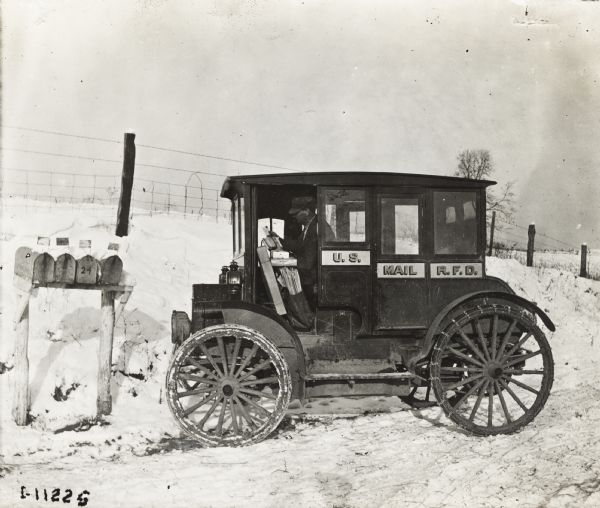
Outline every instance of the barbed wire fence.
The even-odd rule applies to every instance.
[[[536,231],[535,236],[535,246],[532,266],[540,268],[553,268],[579,274],[581,270],[581,264],[582,246],[578,246],[555,237]],[[491,256],[507,259],[514,259],[523,264],[527,264],[528,227],[496,218],[503,226],[495,231],[495,239],[491,248]],[[600,280],[600,253],[589,250],[586,246],[585,271],[587,277],[596,280]]]
[[[3,179],[4,195],[8,197],[18,197],[48,205],[55,203],[69,203],[73,205],[87,203],[113,207],[118,207],[120,188],[120,176],[96,174],[83,175],[76,173],[42,171],[38,170],[19,170],[1,167],[10,177]],[[154,179],[137,178],[134,183],[132,201],[132,214],[141,213],[179,213],[186,217],[212,217],[216,220],[230,220],[230,212],[227,201],[220,198],[220,189],[204,186],[200,180],[197,185],[181,184]],[[31,174],[45,175],[49,182],[30,181]]]
[[[113,158],[91,156],[81,152],[87,151],[115,153],[115,147],[122,148],[124,143],[118,140],[24,127],[2,125],[2,129],[20,133],[19,146],[2,146],[1,191],[4,196],[24,198],[27,203],[20,206],[49,206],[53,203],[96,204],[105,207],[115,207],[115,217],[119,201],[122,159],[118,156]],[[264,168],[288,171],[298,171],[293,169],[275,165],[151,145],[136,143],[135,174],[131,206],[132,214],[178,213],[187,218],[209,217],[217,221],[231,221],[230,201],[220,197],[220,186],[227,175],[240,174],[240,167]],[[49,137],[67,140],[69,151],[49,151],[33,149]],[[7,153],[14,159],[16,154],[34,160],[28,167],[19,163],[18,167],[6,165]],[[177,167],[162,161],[166,155],[171,160],[181,156],[194,167]],[[63,161],[76,162],[81,167],[76,171],[63,169]],[[209,164],[217,161],[226,164],[225,168],[213,171]]]

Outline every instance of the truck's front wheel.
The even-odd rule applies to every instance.
[[[175,353],[167,374],[167,400],[171,410],[181,428],[207,446],[240,446],[259,442],[268,436],[278,425],[285,414],[291,397],[292,385],[288,364],[276,346],[260,333],[242,325],[224,324],[206,328],[189,337]]]

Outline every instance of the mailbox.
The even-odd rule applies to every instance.
[[[50,254],[46,253],[40,253],[35,259],[33,265],[33,274],[32,279],[33,283],[42,284],[54,281],[55,259]]]
[[[56,282],[71,284],[75,282],[76,268],[76,262],[73,256],[67,253],[64,253],[57,258],[55,262],[54,277]]]
[[[31,280],[33,272],[33,266],[35,259],[39,254],[39,253],[32,251],[32,249],[28,247],[19,247],[16,252],[15,257],[14,275],[24,279]]]
[[[76,260],[72,254],[67,252],[56,253],[56,259],[50,254],[37,252],[28,247],[19,247],[15,254],[14,277],[14,286],[21,291],[28,291],[34,286],[47,286],[55,283],[60,286],[83,285],[89,286],[94,285],[104,286],[126,284],[121,279],[126,276],[123,270],[123,261],[116,253],[110,252],[100,260],[88,254]],[[69,238],[59,238],[56,243],[62,247],[69,245]],[[90,241],[79,242],[88,246]]]
[[[123,267],[123,262],[117,255],[113,255],[108,257],[101,260],[101,273],[100,282],[103,284],[118,284],[121,278]]]
[[[87,255],[77,260],[75,279],[77,283],[88,284],[97,284],[100,268],[98,261],[94,257]]]

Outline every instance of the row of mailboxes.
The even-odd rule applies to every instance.
[[[123,269],[122,260],[116,255],[111,255],[101,259],[96,258],[90,255],[86,255],[76,260],[70,253],[64,253],[55,258],[48,253],[38,253],[27,247],[21,247],[16,251],[15,262],[15,275],[25,280],[31,280],[32,284],[60,283],[71,284],[77,283],[82,284],[98,284],[115,285],[119,283]]]

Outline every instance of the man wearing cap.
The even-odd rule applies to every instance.
[[[290,238],[282,239],[282,244],[285,250],[292,252],[297,259],[297,267],[302,287],[303,292],[312,310],[316,309],[317,291],[317,269],[318,249],[317,236],[318,238],[317,216],[315,212],[316,203],[314,198],[310,196],[300,196],[292,199],[291,206],[289,213],[302,226],[302,230],[297,238]]]

